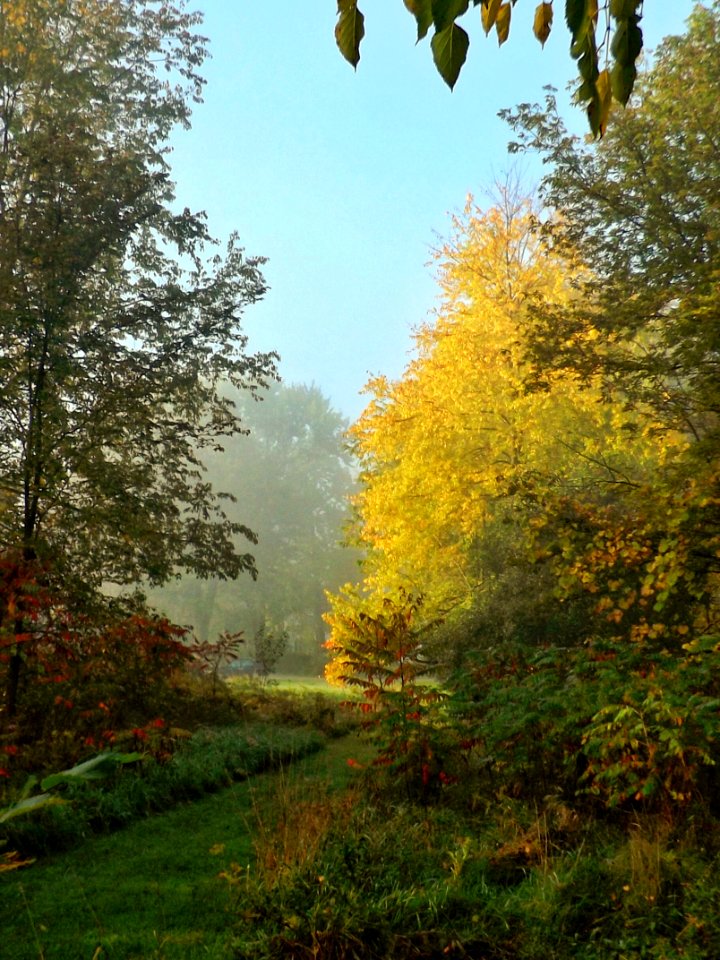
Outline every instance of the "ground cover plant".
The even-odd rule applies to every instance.
[[[319,796],[345,787],[353,772],[344,761],[350,746],[338,739],[325,750],[294,760],[293,764],[242,780],[209,795],[179,804],[160,815],[135,819],[121,831],[89,838],[81,845],[63,853],[43,856],[24,870],[0,873],[0,922],[3,960],[74,960],[78,957],[128,958],[232,958],[233,892],[219,875],[231,861],[246,865],[251,862],[255,819],[271,805],[274,796],[285,791],[290,776]]]
[[[690,823],[675,829],[661,817],[640,811],[612,819],[583,816],[556,795],[540,806],[505,795],[469,793],[449,784],[446,795],[432,803],[408,801],[401,786],[395,793],[369,788],[318,798],[290,780],[256,820],[251,861],[231,863],[222,873],[233,892],[235,958],[392,958],[483,957],[510,960],[639,960],[646,957],[705,960],[718,955],[720,925],[714,864],[719,851],[710,821]]]
[[[171,756],[160,762],[150,754],[117,754],[121,758],[132,762],[118,764],[112,776],[99,783],[93,779],[67,778],[51,796],[56,801],[22,815],[13,816],[0,826],[0,834],[8,846],[25,856],[66,848],[81,842],[93,833],[110,832],[143,817],[198,798],[265,770],[321,749],[324,745],[322,734],[311,731],[255,723],[223,728],[205,728],[183,738]],[[107,753],[99,756],[112,759],[116,754]]]

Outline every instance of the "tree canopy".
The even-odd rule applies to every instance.
[[[77,2],[59,4],[36,0],[18,0],[2,5],[0,59],[0,482],[12,505],[1,517],[4,544],[59,570],[66,582],[96,586],[103,581],[166,580],[178,566],[232,576],[253,566],[251,557],[236,553],[232,536],[242,528],[228,522],[202,475],[199,453],[238,426],[231,404],[217,392],[221,381],[254,388],[274,374],[272,355],[248,355],[239,320],[243,309],[265,293],[258,258],[246,258],[234,237],[221,255],[200,214],[173,212],[174,192],[167,164],[167,137],[174,126],[189,124],[190,103],[201,95],[202,83],[197,72],[205,56],[204,40],[195,31],[197,18],[169,4]]]
[[[243,631],[248,640],[267,624],[271,630],[287,630],[295,668],[318,670],[324,658],[321,647],[325,633],[322,615],[327,609],[324,590],[336,588],[356,570],[358,552],[341,545],[349,513],[347,498],[354,489],[356,466],[343,437],[349,423],[337,412],[316,385],[278,384],[260,394],[258,402],[246,393],[231,393],[249,433],[226,439],[223,450],[207,457],[208,478],[215,486],[232,491],[236,502],[227,507],[230,518],[250,517],[259,542],[252,548],[258,573],[256,581],[224,582],[211,576],[206,582],[189,576],[149,594],[151,601],[177,621],[190,624],[203,640],[223,630]]]
[[[180,569],[230,578],[255,569],[252,554],[237,549],[236,536],[255,537],[243,521],[230,521],[204,474],[202,455],[240,427],[233,405],[220,391],[220,385],[255,390],[275,376],[275,355],[249,353],[240,322],[244,309],[264,295],[261,258],[247,258],[234,236],[223,251],[209,233],[202,213],[178,212],[167,160],[169,132],[189,123],[191,104],[201,97],[205,41],[197,31],[199,17],[172,3],[28,0],[7,0],[0,7],[0,530],[8,584],[7,602],[0,602],[0,638],[10,653],[8,704],[14,710],[21,665],[40,650],[51,606],[101,604],[103,584],[164,583]],[[48,598],[44,616],[35,615],[29,595],[41,585]]]
[[[665,40],[630,104],[602,141],[591,145],[565,132],[551,94],[544,107],[523,105],[507,113],[520,149],[539,149],[550,169],[539,190],[543,208],[506,203],[486,212],[469,207],[439,255],[442,304],[435,320],[418,331],[416,358],[397,382],[375,379],[370,403],[352,431],[363,469],[354,534],[368,548],[361,579],[332,597],[330,644],[336,656],[328,674],[362,687],[370,723],[382,728],[381,761],[427,785],[433,777],[433,758],[448,753],[447,732],[471,761],[473,749],[507,788],[595,798],[606,804],[671,816],[688,809],[717,759],[720,597],[720,444],[718,397],[718,116],[720,3],[696,8],[685,35]],[[438,708],[413,678],[429,664],[445,682]]]
[[[720,407],[718,357],[718,263],[720,259],[720,209],[717,186],[720,175],[720,115],[717,109],[717,92],[720,87],[720,4],[696,7],[684,35],[666,39],[658,48],[652,70],[639,81],[636,95],[600,144],[590,147],[566,132],[551,92],[542,106],[523,105],[504,114],[516,135],[513,151],[538,151],[550,170],[540,187],[544,205],[560,214],[544,224],[543,232],[555,249],[571,251],[587,268],[575,283],[580,294],[561,313],[540,302],[535,306],[532,344],[538,368],[570,366],[580,374],[601,373],[608,388],[616,383],[631,397],[642,399],[668,424],[690,432],[698,441],[716,434]],[[584,331],[592,326],[598,334],[591,350],[584,341]]]
[[[637,77],[637,62],[643,48],[643,35],[640,25],[644,3],[639,0],[565,0],[564,16],[571,40],[570,55],[577,62],[579,81],[575,94],[577,102],[585,105],[591,130],[595,135],[604,133],[613,99],[624,105],[628,102]],[[451,90],[457,81],[468,54],[471,38],[458,21],[473,12],[487,35],[494,30],[500,46],[508,40],[516,0],[402,0],[416,22],[418,42],[432,30],[431,47],[435,66]],[[358,0],[338,0],[338,19],[335,31],[336,42],[343,56],[356,68],[360,58],[360,47],[365,31],[365,18],[358,5]],[[540,2],[534,9],[531,28],[543,47],[553,26],[554,10],[552,2]]]

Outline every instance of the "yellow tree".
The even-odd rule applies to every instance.
[[[613,487],[638,485],[650,475],[659,458],[647,424],[643,431],[621,404],[602,404],[598,389],[566,374],[549,374],[540,389],[525,386],[532,372],[525,359],[524,315],[528,304],[540,298],[558,305],[572,296],[571,267],[552,258],[532,231],[533,212],[528,202],[517,202],[506,191],[500,204],[483,213],[469,198],[464,213],[453,220],[453,237],[437,254],[442,302],[435,320],[416,331],[417,356],[397,383],[379,376],[368,385],[373,398],[350,432],[363,469],[363,489],[355,501],[357,515],[355,534],[368,553],[362,594],[348,588],[335,605],[366,603],[373,594],[380,598],[401,588],[425,597],[425,609],[434,617],[471,604],[481,592],[492,589],[493,572],[477,559],[483,540],[496,538],[499,527],[508,527],[506,541],[518,535],[547,496],[575,495],[579,491],[601,503]]]

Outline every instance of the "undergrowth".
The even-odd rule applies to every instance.
[[[349,793],[318,801],[290,789],[277,796],[275,809],[257,811],[254,862],[247,866],[230,864],[222,874],[235,893],[236,922],[234,956],[243,960],[378,960],[451,957],[502,960],[714,960],[720,955],[720,885],[714,875],[715,849],[701,844],[691,825],[676,834],[655,817],[638,816],[629,826],[578,820],[566,806],[552,799],[541,812],[507,798],[476,814],[452,805],[391,804],[377,794]]]
[[[201,729],[178,745],[171,757],[162,763],[150,756],[133,767],[119,769],[112,781],[100,784],[85,783],[69,786],[63,793],[64,804],[47,807],[30,816],[17,817],[2,825],[0,834],[10,848],[24,855],[39,855],[73,846],[91,834],[117,829],[140,817],[168,809],[179,803],[191,801],[246,777],[321,749],[325,741],[320,733],[308,729],[273,727],[267,724],[254,724],[233,727]]]

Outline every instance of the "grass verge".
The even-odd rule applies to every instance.
[[[330,742],[327,749],[270,772],[236,783],[214,794],[150,818],[134,822],[119,833],[93,838],[70,852],[54,855],[26,870],[0,876],[0,923],[3,960],[197,960],[224,960],[234,956],[233,931],[236,891],[218,875],[234,863],[246,865],[253,861],[257,822],[276,797],[286,792],[291,781],[305,793],[320,797],[344,789],[353,775],[344,760],[357,752],[357,744],[340,739]]]
[[[233,782],[321,749],[326,738],[311,729],[276,728],[266,724],[251,724],[242,726],[214,729],[201,729],[180,744],[167,762],[159,762],[150,757],[133,768],[124,767],[118,770],[113,780],[102,784],[82,783],[65,789],[62,805],[48,807],[34,814],[12,819],[3,825],[1,836],[7,841],[7,847],[18,851],[23,855],[35,855],[68,848],[84,840],[93,833],[108,832],[125,826],[141,817],[164,810],[227,786]]]

